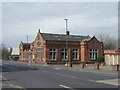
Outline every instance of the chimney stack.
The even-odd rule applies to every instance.
[[[40,32],[40,29],[37,31]]]
[[[70,35],[70,32],[68,31],[66,31],[66,35]]]

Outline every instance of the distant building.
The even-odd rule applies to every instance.
[[[118,65],[119,64],[120,66],[120,50],[104,50],[105,57],[105,61],[106,65]]]
[[[16,61],[19,60],[19,48],[12,48],[12,54],[11,52],[12,59]]]
[[[24,61],[45,62],[43,63],[56,62],[65,62],[70,61],[74,62],[83,61],[95,61],[99,56],[103,54],[102,43],[97,40],[95,36],[92,37],[88,36],[70,35],[69,31],[66,32],[66,34],[55,34],[45,33],[41,33],[40,30],[39,30],[35,39],[33,42],[34,43],[25,43],[21,42],[19,46],[20,52],[19,60]],[[67,43],[66,40],[66,36],[67,38]],[[66,47],[67,44],[67,49]]]

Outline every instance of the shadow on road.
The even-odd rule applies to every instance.
[[[13,72],[24,71],[37,70],[39,69],[31,67],[24,66],[12,65],[3,65],[2,68],[2,72]]]

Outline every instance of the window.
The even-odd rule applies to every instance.
[[[50,49],[50,60],[56,60],[56,49]]]
[[[78,60],[79,58],[79,56],[78,49],[72,49],[72,59],[74,60]]]
[[[44,48],[42,48],[42,61],[44,58]]]
[[[92,42],[92,44],[95,44],[95,42]]]
[[[90,59],[93,60],[97,59],[98,57],[98,49],[90,49]]]
[[[41,52],[40,48],[37,48],[37,59],[40,59],[40,52]]]
[[[36,49],[37,52],[37,56],[36,54],[37,59],[40,59],[41,50],[40,47],[40,43],[38,41],[37,46],[37,51]]]
[[[62,60],[67,60],[68,56],[67,51],[67,49],[62,49],[61,54],[62,54],[61,57]]]

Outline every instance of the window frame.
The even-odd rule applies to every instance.
[[[53,55],[48,58],[51,60],[57,60],[57,49],[53,48],[50,48],[49,51],[49,55]],[[54,55],[55,55],[55,56],[54,57]],[[52,58],[51,59],[51,57],[52,57]]]
[[[79,49],[77,48],[72,48],[72,60],[79,60]],[[74,57],[73,55],[74,53]],[[77,57],[77,58],[76,59],[76,57]]]
[[[98,49],[96,48],[91,48],[90,51],[90,60],[96,60],[98,57]]]
[[[61,60],[68,60],[68,49],[65,48],[61,49]],[[62,54],[64,55],[62,56]],[[63,57],[63,58],[62,58]]]

